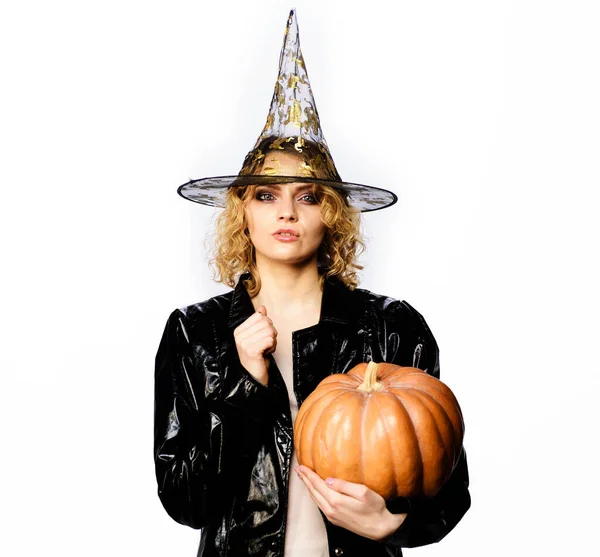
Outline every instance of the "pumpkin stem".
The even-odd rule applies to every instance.
[[[383,384],[377,381],[377,372],[378,364],[372,361],[367,364],[367,366],[364,377],[363,383],[357,387],[357,389],[364,392],[369,393],[383,389]]]

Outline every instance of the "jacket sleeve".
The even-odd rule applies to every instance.
[[[261,384],[243,369],[238,369],[227,393],[223,394],[221,367],[223,363],[212,349],[193,336],[187,317],[181,310],[175,310],[169,317],[156,355],[155,369],[154,428],[154,456],[159,498],[168,514],[177,522],[197,529],[220,519],[228,506],[249,454],[257,450],[260,434],[268,431],[271,390]],[[227,364],[242,367],[238,360]],[[201,326],[210,330],[211,323]]]
[[[393,547],[416,547],[438,542],[454,528],[470,507],[469,480],[466,455],[463,447],[458,461],[449,479],[434,498],[416,498],[408,500],[394,501],[388,503],[388,509],[392,512],[408,512],[407,517],[398,530],[385,543]],[[400,365],[414,365],[439,379],[439,352],[437,344],[429,328],[421,314],[404,301],[400,303],[410,310],[413,317],[412,333],[406,339],[413,338],[411,349],[414,364],[404,361],[392,361]]]

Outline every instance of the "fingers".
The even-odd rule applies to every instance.
[[[242,330],[234,329],[234,336],[238,344],[243,344],[248,340],[254,342],[268,336],[275,340],[278,334],[271,320],[263,317],[263,318],[251,324]]]
[[[259,311],[258,310],[247,319],[234,330],[234,335],[236,332],[240,333],[245,331],[245,330],[259,322],[263,321],[266,317],[272,324],[272,321],[266,315],[266,308],[264,314]],[[264,307],[265,306],[260,306],[259,309]]]
[[[365,501],[369,498],[374,498],[374,497],[383,499],[381,496],[366,486],[366,485],[354,483],[337,478],[326,478],[325,482],[327,486],[337,492],[348,496],[360,501]]]
[[[318,479],[316,480],[304,473],[305,468],[302,471],[298,473],[303,482],[307,488],[311,497],[320,509],[329,517],[332,513],[331,503],[317,487],[319,481],[323,483],[323,480],[315,474],[313,473]],[[328,489],[327,486],[320,486],[324,493]]]
[[[277,344],[277,332],[271,319],[266,316],[266,309],[264,305],[257,307],[257,311],[253,314],[234,330],[234,335],[236,346],[242,366],[252,374],[261,377],[265,375],[265,356],[271,353],[275,352]]]
[[[240,356],[244,355],[254,359],[260,358],[264,355],[275,351],[277,343],[276,335],[273,331],[267,330],[263,330],[253,334],[252,331],[247,337],[236,339],[236,342]]]
[[[297,470],[310,495],[330,522],[370,539],[379,539],[384,537],[381,533],[382,520],[389,515],[383,498],[367,487],[342,480],[329,478],[325,481],[310,469],[304,466],[299,466]],[[344,491],[337,491],[337,488]],[[346,492],[351,492],[350,496]]]
[[[250,345],[241,345],[248,355],[255,357],[263,356],[271,353],[275,351],[277,343],[276,338],[271,334],[267,334],[267,335],[254,342]]]
[[[364,485],[350,482],[337,478],[327,478],[324,480],[308,467],[304,466],[300,466],[300,471],[311,483],[316,489],[326,495],[332,490],[338,493],[343,494],[358,500],[363,501],[372,492],[379,497],[380,496]]]
[[[258,323],[267,323],[273,326],[273,321],[267,316],[266,311],[267,311],[264,305],[262,305],[257,308],[257,311],[253,314],[241,324],[234,330],[234,335],[245,333],[248,330],[253,327]]]

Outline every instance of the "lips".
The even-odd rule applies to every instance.
[[[295,230],[291,229],[279,229],[273,234],[274,240],[275,238],[278,242],[285,243],[292,243],[298,241],[299,234]]]
[[[279,237],[298,237],[299,235],[295,230],[291,229],[279,229],[272,235]]]

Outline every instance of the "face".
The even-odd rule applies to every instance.
[[[287,263],[291,265],[317,261],[317,251],[324,237],[326,228],[321,219],[320,205],[312,193],[313,184],[297,183],[258,186],[252,198],[248,203],[245,210],[250,237],[255,248],[257,264],[271,262]],[[277,174],[291,176],[302,175],[302,159],[293,153],[283,152],[267,152],[260,174],[269,174],[273,168]],[[283,230],[288,232],[277,232]]]

